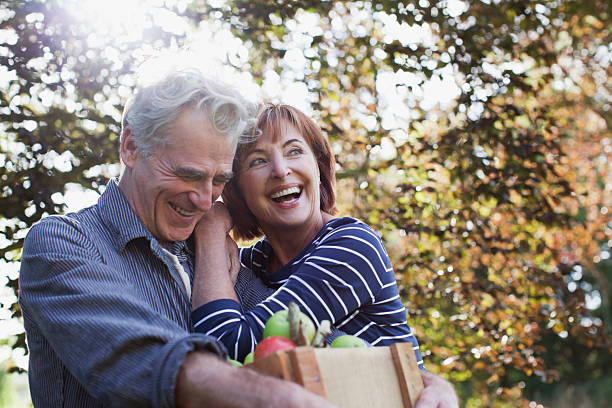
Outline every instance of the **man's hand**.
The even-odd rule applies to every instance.
[[[212,354],[200,352],[193,352],[188,355],[179,372],[176,387],[176,407],[181,408],[221,407],[235,408],[335,408],[327,400],[308,391],[294,383],[259,374],[252,370],[245,368],[233,367]]]
[[[424,389],[416,405],[416,408],[459,408],[458,398],[454,389],[450,383],[436,375],[425,371],[421,371],[421,375],[424,383]]]

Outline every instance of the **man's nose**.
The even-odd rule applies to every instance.
[[[200,211],[208,211],[211,207],[213,202],[212,197],[212,187],[211,183],[201,186],[198,190],[190,191],[189,198],[193,205]]]

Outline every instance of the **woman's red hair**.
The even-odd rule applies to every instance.
[[[287,125],[293,126],[302,136],[313,152],[319,169],[320,177],[320,209],[332,215],[336,213],[335,202],[335,159],[328,141],[318,125],[310,118],[298,109],[288,105],[280,104],[266,104],[259,116],[256,129],[263,134],[272,134],[273,140],[281,135]],[[222,198],[230,213],[234,223],[232,232],[236,240],[251,240],[262,236],[263,234],[255,217],[247,206],[243,196],[238,187],[238,179],[240,175],[240,166],[245,155],[254,141],[239,145],[237,151],[233,166],[234,178],[226,185],[222,194]]]

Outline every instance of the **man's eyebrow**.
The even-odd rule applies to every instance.
[[[175,170],[175,174],[180,177],[195,178],[202,178],[206,177],[207,173],[192,168],[186,167],[180,167]]]
[[[233,172],[225,172],[227,173],[223,173],[216,176],[215,177],[216,180],[225,181],[230,181],[234,176]]]

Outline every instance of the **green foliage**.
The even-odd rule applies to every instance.
[[[282,83],[299,82],[308,86],[310,104],[337,152],[339,203],[343,212],[370,222],[383,236],[397,274],[410,322],[420,339],[428,367],[453,381],[466,407],[525,407],[532,398],[558,406],[552,396],[558,383],[585,392],[610,380],[610,266],[612,187],[612,128],[610,66],[612,35],[608,2],[497,0],[465,2],[405,1],[253,1],[191,2],[180,14],[190,22],[223,21],[248,47],[248,63],[229,60],[239,70],[248,71],[260,85],[274,72]],[[99,37],[91,45],[87,24],[72,17],[64,7],[69,1],[40,1],[4,1],[0,10],[11,10],[0,26],[19,33],[16,39],[0,43],[0,60],[13,74],[0,99],[3,192],[0,198],[3,234],[8,243],[0,252],[7,262],[18,260],[24,231],[42,216],[63,210],[57,197],[70,182],[99,190],[108,176],[96,166],[116,162],[121,89],[129,90],[141,43]],[[181,39],[160,29],[153,21],[143,40],[159,47]],[[49,164],[56,155],[67,155],[72,167],[60,169]],[[593,405],[606,398],[593,392]],[[50,103],[44,91],[49,90],[57,97]],[[589,299],[601,299],[601,304],[588,304]],[[23,347],[22,335],[13,347]],[[303,63],[295,69],[296,54]],[[17,290],[14,278],[7,284]]]

